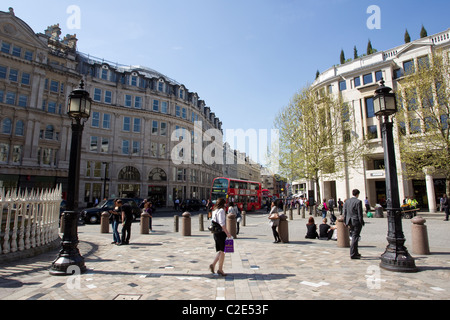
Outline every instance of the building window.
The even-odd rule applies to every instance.
[[[373,97],[369,98],[367,98],[365,99],[366,109],[366,114],[367,118],[371,118],[375,117],[374,110],[374,106]]]
[[[159,101],[157,100],[153,100],[153,111],[158,112],[159,112]]]
[[[33,59],[33,52],[28,50],[25,51],[24,59],[29,60],[27,61],[32,61]]]
[[[13,46],[12,55],[20,58],[22,53],[22,49],[21,47]]]
[[[6,103],[11,105],[15,105],[16,98],[16,94],[12,92],[7,92],[6,97]]]
[[[340,81],[339,84],[339,90],[342,91],[346,90],[347,89],[346,85],[346,81],[344,80],[342,81]]]
[[[8,43],[4,41],[2,43],[1,52],[9,54],[10,52],[11,44]]]
[[[93,112],[92,115],[92,127],[99,128],[100,117],[100,113],[98,112]]]
[[[50,91],[56,93],[60,92],[59,91],[59,82],[52,80],[50,84]]]
[[[24,85],[30,85],[30,74],[26,73],[22,73],[21,83]]]
[[[399,69],[395,69],[393,72],[394,76],[394,79],[397,79],[402,77],[403,76],[403,72],[402,69],[398,68]]]
[[[158,121],[152,121],[152,135],[157,135],[158,133]]]
[[[24,136],[24,130],[25,126],[23,121],[20,120],[16,122],[15,133],[16,136]]]
[[[368,126],[368,131],[367,138],[370,139],[377,139],[378,137],[378,133],[377,126],[375,125],[371,125],[373,126]]]
[[[102,90],[97,88],[95,88],[94,91],[94,95],[93,100],[97,102],[101,102],[102,92]]]
[[[90,146],[90,151],[93,152],[97,152],[98,150],[98,137],[93,136],[91,137]]]
[[[48,125],[45,130],[44,136],[46,140],[53,140],[54,138],[55,130],[54,132],[54,127],[52,125]]]
[[[161,122],[160,135],[163,136],[167,136],[167,123],[163,122]]]
[[[18,82],[18,72],[19,74],[18,70],[12,69],[10,69],[9,78],[10,81],[13,82]]]
[[[6,79],[7,69],[6,67],[2,66],[0,66],[0,79]]]
[[[109,151],[109,139],[107,138],[102,138],[101,153],[108,153]]]
[[[158,84],[158,91],[163,92],[164,90],[164,83],[160,81]]]
[[[373,82],[373,78],[372,73],[370,73],[363,76],[363,81],[364,85],[368,84]]]
[[[130,145],[128,140],[123,140],[122,143],[122,154],[127,155],[129,154],[129,149]]]
[[[412,119],[410,122],[410,134],[414,134],[422,132],[421,131],[420,124],[420,120],[418,119]]]
[[[103,129],[110,129],[111,117],[111,115],[109,114],[103,114]]]
[[[355,88],[361,85],[361,80],[359,76],[357,77],[355,77],[354,80],[354,84]]]
[[[48,103],[48,107],[47,111],[50,113],[56,114],[56,102],[50,101]]]
[[[132,155],[135,156],[139,156],[140,154],[140,142],[136,141],[133,141],[133,148]]]
[[[131,109],[132,103],[132,96],[130,95],[125,95],[125,107],[130,107]]]
[[[168,103],[166,102],[162,102],[161,105],[161,113],[166,114],[168,113]]]
[[[8,118],[7,118],[2,121],[2,131],[0,131],[4,134],[11,134],[12,130],[12,123],[10,119]]]
[[[120,172],[118,176],[119,179],[122,180],[135,181],[139,181],[141,180],[139,171],[134,167],[130,166],[128,166],[123,169]]]
[[[403,68],[406,75],[411,74],[415,72],[414,60],[409,60],[404,62],[403,63]]]
[[[105,103],[107,104],[111,104],[112,102],[112,92],[110,91],[105,91]]]
[[[176,108],[176,112],[175,113],[176,117],[181,117],[181,107],[177,105]]]
[[[19,95],[19,97],[18,106],[23,107],[27,107],[28,103],[28,96],[26,95]]]
[[[0,143],[0,162],[5,163],[8,161],[9,149],[9,145],[4,143]]]
[[[182,108],[182,117],[183,119],[187,119],[187,109],[186,108]]]
[[[157,143],[153,142],[151,142],[150,156],[154,158],[158,157],[157,156]]]
[[[135,103],[134,108],[139,109],[143,108],[142,107],[142,98],[138,96],[136,96],[135,99]]]
[[[20,164],[21,162],[22,156],[23,146],[19,145],[15,145],[13,146],[12,155],[12,163]]]
[[[133,121],[133,132],[138,133],[142,132],[141,131],[141,119],[139,118],[134,118]]]
[[[383,79],[383,74],[381,70],[380,71],[376,71],[375,73],[375,77],[377,82],[381,81],[382,77]]]
[[[130,132],[131,124],[131,118],[129,117],[124,117],[123,122],[123,131],[128,132]]]

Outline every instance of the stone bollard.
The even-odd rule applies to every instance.
[[[149,234],[150,215],[148,212],[144,212],[141,214],[140,223],[140,233],[143,234]]]
[[[191,236],[191,214],[188,212],[186,212],[182,214],[181,233],[182,236]]]
[[[305,219],[306,207],[307,206],[302,206],[301,210],[302,212],[301,216],[303,218],[301,219]]]
[[[336,224],[337,228],[337,246],[342,248],[346,248],[350,247],[349,231],[348,227],[344,224],[344,216],[342,215],[337,218]]]
[[[289,208],[289,220],[293,220],[293,209],[291,208]]]
[[[428,240],[427,227],[425,224],[426,220],[418,215],[411,220],[412,224],[412,251],[414,254],[425,255],[429,255],[430,253],[429,244]]]
[[[174,232],[179,232],[179,217],[180,216],[176,215],[174,217]]]
[[[199,231],[204,231],[204,223],[203,214],[199,214]]]
[[[101,218],[101,232],[102,234],[109,233],[109,229],[110,221],[109,222],[110,213],[105,211],[105,212],[102,213]]]
[[[241,213],[242,219],[242,226],[246,226],[246,211],[242,211]]]
[[[233,238],[237,238],[237,226],[236,215],[233,213],[228,213],[226,219],[226,228]]]
[[[281,213],[278,229],[279,236],[280,238],[282,243],[289,243],[289,234],[288,221],[286,215],[282,214]]]
[[[297,209],[297,215],[300,215],[300,211],[301,211],[300,205],[298,205],[296,209]]]

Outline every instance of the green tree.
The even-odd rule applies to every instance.
[[[411,42],[411,38],[407,29],[406,29],[405,33],[404,38],[405,43],[407,43]]]
[[[427,31],[423,25],[422,26],[420,34],[420,38],[424,38],[428,36],[427,33]]]
[[[373,46],[372,48],[371,40],[369,39],[367,47],[367,55],[372,55],[370,54],[374,53]]]
[[[354,166],[366,151],[364,139],[358,139],[354,133],[352,121],[352,109],[346,104],[326,93],[324,89],[318,90],[305,87],[291,99],[291,103],[280,111],[275,120],[274,127],[279,130],[279,144],[277,148],[279,159],[280,173],[291,181],[298,179],[305,179],[316,183],[318,193],[316,199],[320,199],[319,179],[323,176],[332,177],[343,177],[346,166]]]
[[[354,59],[357,59],[358,57],[358,53],[357,48],[358,47],[354,46]]]
[[[409,74],[399,82],[398,95],[403,101],[396,117],[400,132],[398,140],[401,153],[401,160],[405,167],[405,173],[410,178],[424,179],[424,168],[433,171],[446,177],[447,182],[446,189],[450,193],[450,111],[449,103],[450,99],[448,76],[450,72],[449,64],[441,51],[433,53],[429,58],[423,58],[418,61],[418,68]]]
[[[343,64],[344,64],[346,60],[345,57],[344,51],[342,48],[340,56],[340,63]]]

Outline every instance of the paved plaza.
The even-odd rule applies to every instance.
[[[450,299],[450,222],[444,222],[442,214],[426,214],[431,255],[416,255],[411,252],[411,220],[402,220],[407,247],[414,258],[419,271],[411,274],[390,272],[379,268],[379,258],[386,246],[387,218],[367,219],[360,244],[361,260],[350,260],[348,248],[337,248],[337,241],[308,240],[304,238],[307,220],[295,214],[293,220],[289,222],[289,243],[274,243],[266,212],[250,213],[235,242],[235,253],[226,255],[224,271],[228,274],[225,278],[211,273],[208,268],[215,255],[214,242],[205,222],[205,231],[199,231],[198,213],[192,215],[192,236],[184,237],[174,231],[173,212],[161,212],[155,214],[153,220],[153,233],[141,236],[139,221],[133,224],[130,245],[122,246],[111,245],[112,233],[100,234],[100,225],[83,225],[78,228],[80,241],[79,248],[85,259],[87,270],[85,274],[66,277],[49,276],[49,267],[57,255],[58,250],[14,262],[0,264],[0,300],[210,300],[389,300],[446,300]],[[320,223],[321,217],[315,217],[316,223]]]

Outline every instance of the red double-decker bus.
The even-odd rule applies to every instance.
[[[213,182],[211,192],[211,202],[215,204],[218,198],[223,198],[227,200],[227,206],[229,202],[233,202],[238,205],[240,210],[249,211],[253,211],[261,209],[261,183],[257,182],[241,180],[220,177],[214,179]]]

